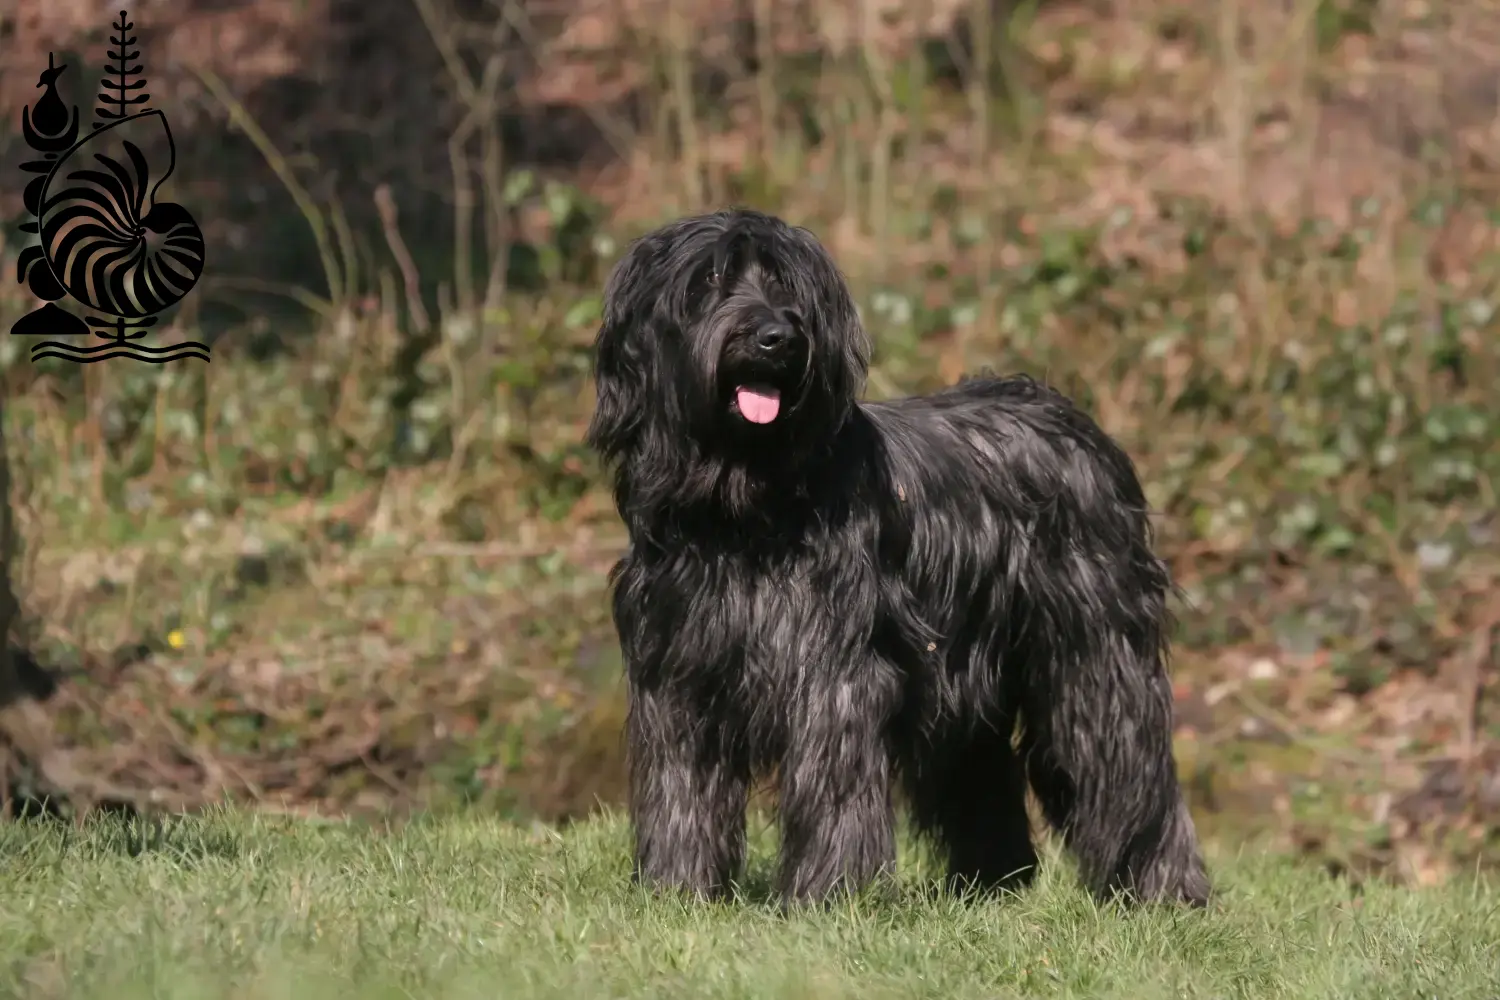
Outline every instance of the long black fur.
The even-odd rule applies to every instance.
[[[841,273],[812,234],[760,213],[737,210],[676,221],[636,241],[608,280],[595,360],[597,402],[587,440],[614,469],[614,492],[631,544],[614,573],[613,610],[628,672],[632,815],[638,879],[711,896],[727,891],[744,858],[746,797],[754,774],[777,772],[782,833],[779,888],[788,900],[808,900],[864,884],[891,867],[895,855],[893,785],[901,781],[918,827],[945,848],[953,881],[986,889],[1026,885],[1037,865],[1023,797],[1028,782],[1097,896],[1204,903],[1210,890],[1171,751],[1172,698],[1165,668],[1171,578],[1152,550],[1145,497],[1127,454],[1064,396],[1025,377],[972,379],[930,396],[860,404],[871,347]],[[782,412],[769,424],[750,424],[735,405],[737,387],[754,383],[779,389]],[[756,335],[780,330],[771,349],[756,349]]]

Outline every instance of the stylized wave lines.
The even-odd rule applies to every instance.
[[[57,358],[78,363],[90,363],[121,357],[148,363],[161,364],[179,360],[196,359],[210,362],[209,347],[198,342],[187,342],[161,347],[108,341],[86,347],[81,347],[58,341],[43,341],[32,348],[32,362],[48,358]]]

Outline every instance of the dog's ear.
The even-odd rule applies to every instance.
[[[789,230],[790,256],[797,264],[787,270],[785,278],[798,302],[805,303],[810,323],[824,334],[814,342],[819,356],[816,367],[827,391],[826,396],[841,412],[854,404],[864,387],[872,355],[872,342],[862,323],[847,283],[833,258],[811,231],[793,226]]]
[[[639,243],[630,249],[613,271],[605,286],[602,322],[595,341],[593,367],[596,389],[596,405],[584,440],[607,461],[617,458],[632,446],[643,428],[649,391],[650,368],[645,355],[642,326],[648,323],[653,306],[645,278],[648,249]]]

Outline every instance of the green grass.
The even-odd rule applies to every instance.
[[[1213,858],[1220,896],[1208,912],[1099,907],[1078,889],[1066,864],[1049,864],[1037,888],[1019,897],[985,903],[932,895],[924,861],[909,850],[897,883],[823,909],[781,915],[769,897],[771,838],[761,831],[742,900],[718,906],[651,897],[626,882],[628,831],[620,818],[598,820],[563,831],[509,826],[480,818],[431,818],[394,830],[219,812],[206,818],[147,823],[101,819],[83,825],[23,823],[0,827],[0,996],[51,997],[569,997],[1017,997],[1495,997],[1500,994],[1500,896],[1492,883],[1460,879],[1440,889],[1402,890],[1374,883],[1359,887],[1268,853]]]

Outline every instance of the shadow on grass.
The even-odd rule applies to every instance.
[[[90,860],[115,857],[135,859],[153,857],[167,860],[180,867],[195,868],[207,861],[239,861],[247,855],[244,838],[234,831],[190,817],[150,817],[131,813],[123,809],[99,809],[83,824],[59,818],[52,812],[23,818],[9,827],[10,837],[0,837],[32,843],[48,843],[61,854],[81,855]],[[36,837],[42,831],[51,836]]]

